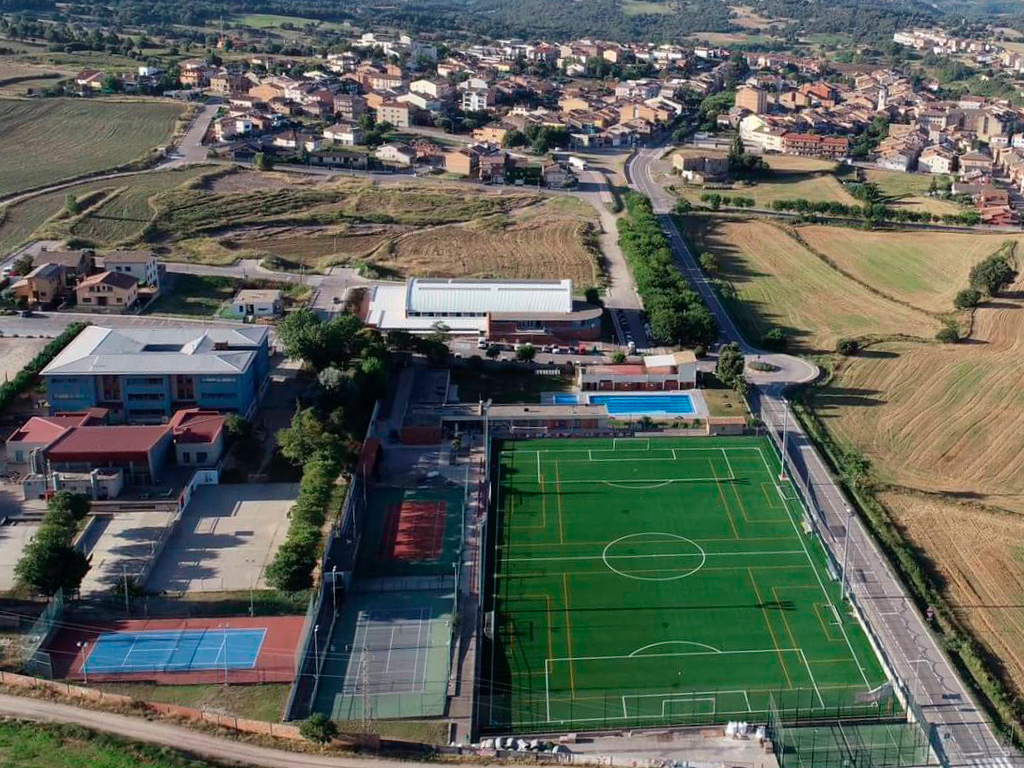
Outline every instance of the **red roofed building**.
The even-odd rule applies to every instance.
[[[7,461],[14,464],[25,464],[30,462],[32,452],[46,447],[64,434],[69,428],[81,426],[103,424],[107,422],[108,410],[103,408],[93,408],[83,413],[33,417],[11,435],[6,442],[6,453]]]
[[[580,366],[577,372],[576,385],[580,391],[668,391],[693,388],[696,384],[696,359],[692,352],[683,351],[669,354],[645,356],[642,363],[613,365],[601,364]]]
[[[789,132],[782,135],[783,152],[787,154],[809,156],[819,156],[838,159],[846,155],[849,150],[849,143],[847,137],[837,136],[829,136],[813,134],[802,134]]]
[[[216,411],[189,409],[176,412],[167,425],[172,429],[177,463],[182,466],[215,466],[219,461],[223,452],[225,417]]]
[[[104,426],[72,427],[42,451],[47,472],[88,472],[95,469],[119,469],[123,471],[126,485],[151,485],[159,482],[163,467],[167,464],[172,445],[172,432],[169,425],[139,426]]]

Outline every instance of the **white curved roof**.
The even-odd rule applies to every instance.
[[[406,311],[411,312],[444,315],[457,313],[572,313],[572,281],[568,279],[523,281],[414,278],[409,280],[406,290]]]

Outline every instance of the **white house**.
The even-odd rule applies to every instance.
[[[952,151],[940,146],[930,146],[925,149],[918,158],[918,170],[925,172],[937,174],[948,174],[952,173],[955,162],[955,155]]]
[[[232,300],[232,309],[234,314],[244,317],[272,317],[281,314],[283,306],[280,290],[266,290],[244,289],[239,291]]]
[[[357,126],[345,123],[338,123],[328,127],[323,130],[323,138],[344,146],[352,146],[363,143],[363,130]]]
[[[488,88],[481,88],[479,89],[470,89],[463,91],[461,99],[461,106],[464,111],[481,111],[489,109],[493,106],[493,94]]]
[[[378,159],[386,163],[390,163],[403,166],[411,166],[415,162],[416,156],[416,151],[409,145],[393,143],[383,145],[377,149],[374,156]]]
[[[108,271],[116,273],[127,274],[135,278],[140,287],[148,286],[158,290],[160,285],[159,268],[158,262],[154,254],[148,251],[113,251],[106,254],[103,260],[103,268]]]

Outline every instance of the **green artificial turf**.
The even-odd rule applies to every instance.
[[[765,720],[771,695],[785,719],[826,718],[891,713],[893,701],[865,702],[863,694],[885,683],[885,677],[863,631],[841,599],[839,585],[830,576],[822,547],[803,519],[803,511],[789,482],[779,482],[777,457],[763,437],[508,441],[497,446],[496,551],[493,596],[495,641],[488,650],[489,705],[483,726],[526,731],[611,728]]]

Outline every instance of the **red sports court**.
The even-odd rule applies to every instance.
[[[447,503],[441,500],[404,499],[400,504],[389,506],[386,511],[381,542],[381,556],[388,561],[422,561],[437,560],[441,556],[447,519]]]
[[[271,617],[214,617],[170,619],[137,619],[85,625],[65,617],[66,623],[49,646],[55,677],[97,681],[149,681],[164,684],[200,684],[224,682],[226,668],[228,683],[291,683],[295,673],[295,658],[304,620],[303,616]],[[205,656],[209,664],[194,664],[179,660],[187,653],[195,654],[193,659]],[[231,649],[232,639],[245,645],[245,659]],[[175,664],[154,663],[155,653],[177,660]],[[103,655],[103,664],[93,659],[94,653]],[[214,646],[226,644],[226,650],[220,651]],[[152,650],[158,641],[160,651]]]

